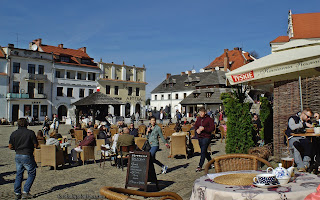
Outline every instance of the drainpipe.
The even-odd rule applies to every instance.
[[[302,87],[301,80],[301,76],[299,76],[299,85],[300,99],[301,113],[303,112],[303,107],[302,92]]]

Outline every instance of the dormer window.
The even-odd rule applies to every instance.
[[[211,92],[206,92],[206,97],[209,98],[211,97],[213,93]]]
[[[189,85],[189,83],[185,83],[185,87],[188,87]]]
[[[92,62],[90,60],[86,59],[81,59],[81,63],[84,64],[90,64]]]
[[[61,62],[70,62],[70,58],[69,57],[61,56],[60,58]]]
[[[194,93],[194,98],[198,98],[199,97],[199,93]]]

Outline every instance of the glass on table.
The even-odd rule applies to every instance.
[[[294,165],[294,160],[293,155],[290,150],[289,150],[287,146],[285,147],[281,147],[280,157],[281,159],[282,167],[286,168],[286,169]]]

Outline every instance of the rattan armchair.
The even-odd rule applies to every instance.
[[[155,197],[163,197],[159,199],[162,200],[167,199],[178,200],[182,200],[182,198],[177,194],[173,192],[148,192],[138,191],[129,189],[110,187],[102,187],[100,190],[100,194],[104,196],[108,199],[113,200],[138,200],[135,198],[133,198],[128,195],[132,195],[146,198]]]
[[[46,166],[53,166],[55,171],[57,167],[59,165],[65,166],[64,165],[64,159],[63,150],[57,150],[56,146],[54,145],[43,145],[43,143],[40,147],[41,161],[41,167]]]
[[[148,138],[136,137],[135,138],[135,143],[138,149],[141,150],[142,150],[142,148],[144,144],[147,139]]]
[[[87,161],[91,159],[93,159],[94,163],[95,161],[96,163],[95,158],[94,150],[95,146],[82,146],[82,150],[84,150],[80,152],[80,157],[83,162],[84,165],[86,160]]]
[[[227,132],[226,134],[225,130],[223,126],[219,126],[220,133],[221,137],[221,144],[223,140],[224,137],[225,139],[225,144],[226,142]]]
[[[228,171],[250,170],[256,170],[260,167],[260,163],[263,163],[269,167],[273,166],[266,160],[257,156],[248,154],[225,154],[227,155],[223,155],[215,157],[209,162],[206,164],[205,169],[205,174],[207,174],[211,164],[214,164],[215,168],[215,172],[218,173]]]
[[[75,143],[76,145],[81,141],[83,140],[83,135],[84,137],[83,130],[75,130]]]
[[[187,151],[186,139],[187,139],[185,135],[181,135],[177,136],[172,135],[171,137],[170,144],[171,142],[170,155],[172,159],[175,155],[185,155],[186,159],[188,158]]]

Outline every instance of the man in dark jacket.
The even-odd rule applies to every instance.
[[[134,135],[132,136],[137,137],[139,136],[138,131],[135,127],[134,129],[134,125],[132,122],[130,125],[129,131],[130,135]]]
[[[304,172],[309,168],[312,154],[312,146],[308,138],[300,136],[291,136],[291,133],[303,133],[305,128],[311,128],[313,124],[309,123],[309,122],[313,114],[311,110],[312,109],[306,108],[301,114],[300,112],[295,115],[290,117],[288,120],[288,126],[286,132],[287,137],[288,135],[289,145],[292,150],[293,148],[293,152],[294,160],[297,165],[297,167],[300,172]],[[303,151],[304,156],[302,159],[301,152],[299,151]]]
[[[16,154],[15,158],[16,164],[16,177],[14,185],[14,190],[17,200],[22,198],[27,199],[34,198],[34,196],[30,194],[30,189],[35,179],[36,175],[36,165],[33,154],[34,148],[38,147],[38,142],[36,137],[34,131],[27,129],[28,121],[24,118],[20,118],[18,121],[18,129],[11,134],[9,142],[9,149],[15,150]],[[28,172],[28,177],[24,186],[24,190],[21,195],[21,183],[22,185],[24,170],[26,169]]]
[[[200,147],[201,151],[201,155],[199,164],[196,170],[197,172],[202,170],[202,167],[204,163],[206,157],[209,162],[211,160],[211,156],[210,155],[207,151],[209,145],[211,140],[211,134],[214,129],[215,131],[215,127],[213,119],[208,116],[204,107],[203,107],[199,109],[199,117],[198,117],[194,126],[194,128],[196,131],[199,142]]]

